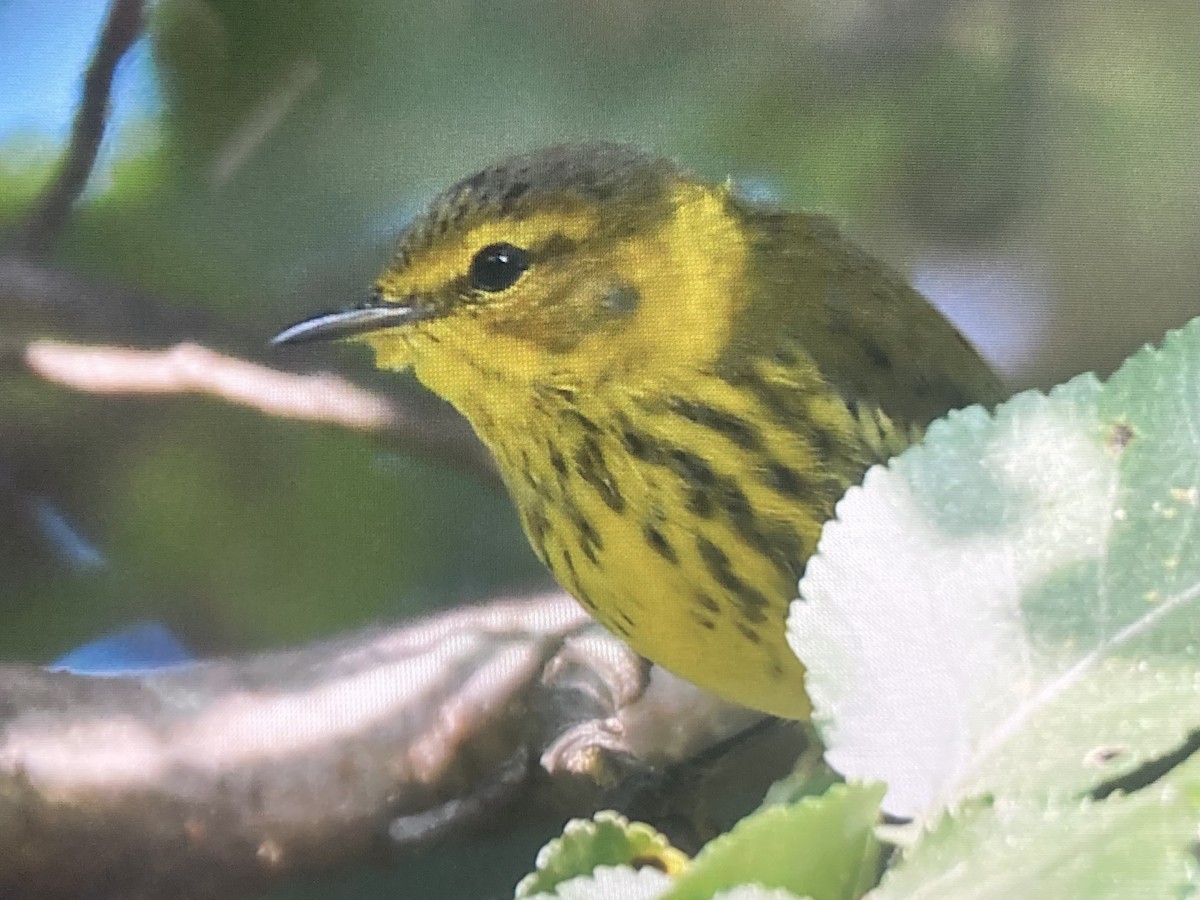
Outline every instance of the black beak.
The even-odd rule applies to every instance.
[[[290,326],[272,338],[271,345],[299,344],[314,341],[340,339],[372,331],[409,324],[433,317],[434,313],[426,306],[414,304],[375,304],[351,310],[321,315]]]

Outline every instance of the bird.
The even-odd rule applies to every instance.
[[[839,499],[866,471],[919,440],[926,424],[951,409],[1003,399],[1002,383],[962,334],[898,274],[844,237],[829,219],[742,196],[732,181],[710,182],[670,159],[619,143],[557,145],[509,157],[453,184],[408,226],[365,303],[302,321],[275,336],[277,345],[331,339],[365,342],[382,370],[412,371],[424,385],[458,409],[493,455],[533,550],[560,583],[600,622],[653,662],[729,700],[783,718],[810,717],[802,663],[787,646],[786,616],[806,564]]]

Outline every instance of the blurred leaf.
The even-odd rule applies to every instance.
[[[617,896],[660,897],[664,900],[700,900],[717,896],[738,900],[787,900],[800,895],[818,900],[854,900],[873,884],[877,873],[879,846],[873,833],[883,786],[835,785],[822,797],[809,797],[795,804],[771,806],[743,819],[728,833],[709,842],[691,863],[648,825],[630,822],[614,812],[601,812],[592,821],[574,820],[538,854],[537,869],[517,886],[516,897],[550,897],[602,900]]]
[[[1199,726],[1200,632],[1200,323],[1200,319],[1167,336],[1162,350],[1143,349],[1106,384],[1084,375],[1044,396],[1028,392],[1001,406],[993,417],[976,407],[954,414],[930,427],[925,443],[869,473],[862,488],[847,493],[810,563],[789,619],[789,642],[809,667],[808,683],[831,766],[850,778],[883,780],[890,788],[883,807],[896,815],[931,818],[947,805],[988,792],[1007,797],[1077,795],[1175,749]]]
[[[632,822],[614,811],[600,811],[590,820],[576,819],[567,823],[561,836],[548,843],[538,854],[535,871],[524,878],[517,886],[515,896],[519,898],[555,892],[562,883],[574,878],[591,875],[596,868],[604,866],[650,867],[668,875],[677,874],[687,862],[686,855],[671,846],[667,838],[644,823]]]
[[[758,885],[749,884],[738,886],[728,890],[724,890],[714,894],[712,900],[806,900],[806,898],[799,898],[791,892],[781,889],[769,889]]]
[[[1194,758],[1162,780],[1131,795],[1115,794],[1102,801],[1062,799],[1048,801],[1030,798],[973,801],[955,813],[946,815],[885,877],[881,888],[869,895],[872,900],[899,900],[919,896],[924,900],[949,900],[968,896],[977,900],[1007,900],[1014,897],[1051,897],[1123,900],[1130,897],[1165,898],[1191,896],[1196,884],[1195,840],[1200,811],[1200,761]]]
[[[6,136],[0,146],[0,226],[7,226],[19,221],[28,206],[40,193],[44,186],[57,170],[60,148],[57,142],[41,135],[20,133]]]
[[[32,394],[48,403],[34,406],[46,445],[29,444],[26,426],[7,453],[22,453],[17,479],[24,495],[47,498],[104,557],[106,568],[93,573],[69,571],[45,552],[34,552],[33,521],[13,520],[14,533],[0,533],[0,558],[7,576],[0,655],[44,662],[95,636],[146,617],[163,621],[199,652],[227,653],[324,637],[343,630],[548,582],[543,569],[531,553],[508,498],[450,470],[381,453],[376,437],[263,417],[255,412],[192,398],[125,401],[75,394],[41,384]],[[0,515],[7,512],[0,484]]]
[[[837,784],[842,783],[841,777],[829,767],[824,758],[824,749],[814,727],[809,723],[804,723],[807,747],[795,761],[791,772],[771,785],[761,802],[761,807],[793,804],[807,798],[824,794]]]
[[[745,883],[780,889],[819,900],[855,900],[876,881],[880,847],[874,835],[884,786],[836,785],[822,796],[806,798],[792,805],[768,807],[742,820],[729,832],[709,842],[663,896],[664,900],[705,900],[720,891]]]
[[[663,891],[670,883],[670,877],[652,868],[634,869],[624,866],[597,866],[590,875],[575,877],[557,884],[553,892],[519,895],[535,900],[619,900],[653,900],[663,896]]]

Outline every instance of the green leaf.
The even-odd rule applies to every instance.
[[[945,817],[885,878],[881,888],[869,895],[872,900],[894,900],[919,896],[924,900],[959,898],[1066,897],[1121,900],[1130,897],[1168,898],[1189,895],[1197,872],[1193,850],[1200,809],[1200,764],[1195,757],[1156,784],[1130,795],[1116,794],[1102,801],[1059,798],[1048,802],[1026,797],[972,802],[965,809]]]
[[[796,803],[804,799],[824,794],[836,784],[842,783],[842,779],[829,767],[824,758],[824,748],[817,733],[810,723],[805,723],[806,736],[809,743],[802,754],[796,759],[791,772],[770,786],[760,804],[760,809],[776,805],[787,805]]]
[[[770,889],[755,885],[742,885],[713,895],[713,900],[803,900],[792,893],[782,889]]]
[[[831,765],[848,777],[887,782],[886,811],[929,820],[951,803],[974,795],[1075,796],[1177,748],[1200,723],[1200,319],[1167,337],[1162,350],[1143,349],[1106,384],[1082,375],[1049,394],[1023,393],[990,415],[977,407],[953,414],[930,427],[926,442],[867,474],[863,487],[849,491],[809,565],[788,622],[789,642],[809,668],[808,686]]]
[[[817,900],[850,900],[858,897],[874,882],[877,870],[879,846],[874,834],[883,785],[836,785],[821,797],[809,797],[793,805],[768,807],[742,820],[727,834],[710,841],[663,896],[665,900],[704,900],[723,890],[744,884],[781,889]]]
[[[626,866],[653,870],[670,875],[680,871],[688,861],[686,855],[674,848],[664,836],[646,824],[630,821],[616,812],[600,811],[591,820],[575,819],[566,824],[562,836],[549,842],[538,854],[535,871],[527,876],[517,885],[515,896],[521,898],[555,891],[558,885],[580,876],[589,876],[598,866]]]
[[[658,900],[670,883],[669,876],[653,868],[636,870],[625,866],[599,866],[590,875],[575,877],[557,884],[552,892],[545,892],[532,895],[518,893],[517,897],[529,897],[533,900],[615,900]]]

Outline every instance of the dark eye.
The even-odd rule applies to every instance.
[[[476,253],[470,265],[469,276],[470,284],[473,288],[489,292],[499,292],[513,285],[530,265],[530,259],[527,251],[507,243],[496,243],[487,246]]]

